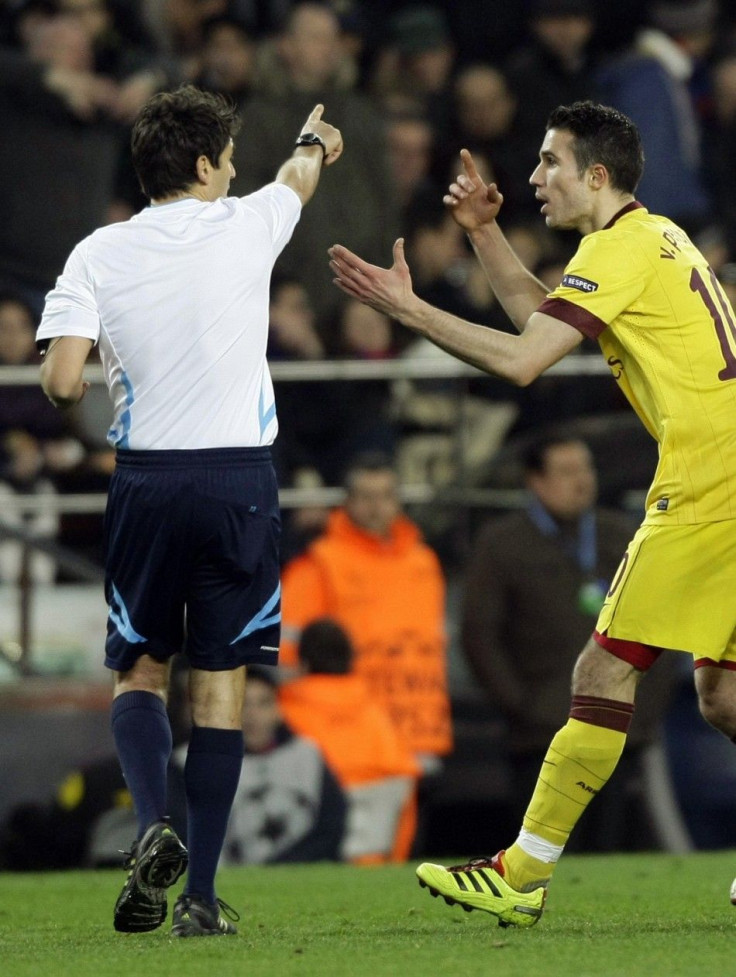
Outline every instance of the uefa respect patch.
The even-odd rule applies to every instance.
[[[597,291],[599,286],[596,282],[575,275],[567,274],[562,278],[561,284],[584,292],[589,293]]]

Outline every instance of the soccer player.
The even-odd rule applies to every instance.
[[[138,176],[151,205],[129,221],[102,228],[76,246],[48,299],[36,339],[47,349],[41,372],[42,387],[55,405],[68,408],[84,396],[83,364],[97,342],[115,416],[108,437],[117,450],[106,515],[106,595],[109,606],[105,664],[114,671],[113,734],[124,775],[134,800],[139,833],[128,863],[129,875],[114,909],[114,928],[124,932],[154,930],[166,919],[166,889],[189,867],[185,888],[174,909],[173,936],[233,934],[215,891],[215,873],[243,757],[242,711],[246,665],[276,663],[280,618],[278,538],[280,528],[277,489],[268,447],[278,433],[273,388],[265,357],[271,270],[319,182],[322,167],[336,162],[342,151],[341,132],[322,120],[323,105],[316,105],[273,183],[244,198],[228,197],[238,113],[225,98],[189,86],[151,98],[132,127],[132,153]],[[171,656],[183,648],[188,656],[193,727],[185,769],[189,853],[166,820],[166,766],[171,750],[171,733],[165,705]],[[258,152],[258,133],[251,131],[252,152]]]
[[[659,443],[659,463],[648,495],[645,519],[628,547],[608,592],[593,633],[574,666],[571,712],[567,723],[552,739],[516,841],[506,851],[450,869],[425,863],[416,870],[421,883],[452,902],[493,913],[503,925],[531,926],[540,918],[553,869],[582,811],[608,780],[622,752],[631,719],[638,680],[665,649],[689,652],[694,658],[696,687],[702,716],[732,740],[736,735],[736,426],[736,325],[733,311],[707,262],[681,229],[666,218],[649,214],[633,196],[644,165],[640,137],[632,121],[616,110],[589,102],[558,107],[551,115],[531,182],[548,227],[575,229],[584,236],[559,286],[548,295],[512,252],[496,221],[503,198],[494,184],[484,185],[467,150],[462,152],[464,170],[443,199],[468,235],[493,287],[521,335],[508,334],[463,321],[428,305],[414,295],[401,239],[395,243],[392,268],[372,267],[340,245],[329,250],[337,286],[393,317],[468,363],[522,386],[576,348],[586,334],[597,339],[614,376],[647,429]]]

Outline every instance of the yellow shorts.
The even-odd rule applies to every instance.
[[[736,519],[683,526],[642,525],[633,538],[614,577],[597,621],[596,629],[600,634],[662,648],[689,652],[696,658],[736,662]]]

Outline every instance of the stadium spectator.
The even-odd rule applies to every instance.
[[[241,107],[252,92],[256,61],[256,42],[237,18],[224,15],[205,22],[197,76],[195,82],[198,87],[228,95]]]
[[[637,192],[642,203],[654,213],[666,214],[692,235],[704,231],[714,219],[713,204],[705,183],[703,163],[703,129],[690,85],[696,70],[712,46],[717,8],[716,0],[695,0],[683,3],[675,0],[658,0],[647,5],[650,25],[638,32],[631,47],[602,66],[596,74],[597,94],[601,101],[627,114],[639,128],[647,164]]]
[[[391,359],[396,352],[391,320],[386,316],[371,309],[359,302],[349,299],[343,303],[340,316],[338,341],[340,350],[348,357],[359,359],[372,360]]]
[[[499,324],[506,320],[490,288],[484,282],[485,288],[474,288],[470,267],[473,263],[462,232],[443,205],[441,196],[432,189],[426,189],[413,197],[405,213],[404,230],[407,250],[415,267],[415,280],[418,294],[434,304],[439,304],[456,314],[476,321]]]
[[[506,75],[499,69],[488,64],[481,63],[466,66],[458,74],[453,83],[452,92],[454,112],[452,130],[445,147],[443,177],[447,175],[449,163],[453,160],[452,177],[457,173],[456,156],[462,148],[470,149],[476,158],[481,156],[487,160],[492,172],[489,178],[504,186],[505,201],[508,205],[507,220],[515,222],[527,218],[534,213],[534,200],[529,188],[528,176],[535,163],[537,147],[533,137],[533,132],[524,121],[520,110],[521,102],[511,89]]]
[[[280,426],[279,435],[274,446],[274,462],[280,483],[284,485],[291,484],[297,472],[306,467],[314,467],[323,442],[323,430],[327,445],[333,444],[333,425],[339,424],[340,416],[332,399],[332,386],[328,382],[307,380],[277,384]],[[268,361],[317,361],[325,357],[325,344],[316,327],[316,317],[306,289],[299,278],[276,272],[271,278],[269,308],[269,330],[267,351]]]
[[[353,379],[337,385],[342,406],[350,432],[344,452],[345,461],[340,470],[336,482],[343,479],[349,462],[355,455],[373,450],[392,455],[396,434],[391,409],[390,383],[384,379]],[[340,303],[335,318],[332,354],[336,357],[357,360],[391,360],[397,355],[399,339],[392,322],[388,317],[349,299]]]
[[[533,0],[529,13],[530,42],[514,52],[505,64],[507,78],[518,104],[516,123],[525,133],[528,140],[543,129],[552,110],[560,104],[569,104],[579,99],[588,98],[594,93],[595,60],[591,51],[591,42],[595,29],[595,5],[593,0]]]
[[[152,38],[158,51],[183,62],[185,66],[185,71],[191,78],[191,71],[202,44],[204,24],[211,18],[224,15],[228,8],[228,0],[138,0],[141,18],[148,33]]]
[[[0,48],[0,127],[4,133],[0,146],[0,161],[7,172],[0,195],[3,217],[0,227],[0,285],[21,290],[39,313],[45,293],[51,288],[74,244],[105,222],[107,209],[111,200],[118,155],[127,131],[124,123],[155,87],[167,77],[154,58],[141,56],[121,46],[102,45],[99,29],[91,29],[85,16],[73,13],[71,7],[67,12],[40,16],[25,24],[19,48]],[[18,145],[24,145],[27,158],[24,167],[18,167],[16,157]],[[65,0],[71,5],[79,0]]]
[[[507,385],[486,376],[480,376],[469,381],[447,379],[435,380],[402,378],[394,386],[394,414],[398,432],[397,464],[403,482],[441,485],[455,482],[461,475],[466,482],[475,484],[506,435],[516,416],[515,397]],[[507,328],[506,318],[484,276],[478,272],[460,229],[447,212],[438,193],[426,191],[415,196],[407,210],[405,221],[406,247],[414,268],[417,294],[429,302],[441,306],[456,315],[499,328]],[[407,359],[443,358],[447,355],[422,339],[415,337],[404,341],[403,357]],[[449,529],[453,516],[446,510],[426,514],[425,528],[433,540],[441,538]],[[458,442],[457,432],[461,424],[463,428],[462,444]]]
[[[242,705],[246,664],[276,663],[279,635],[278,495],[269,448],[279,425],[266,361],[268,284],[275,260],[319,183],[321,172],[342,154],[341,132],[322,120],[320,103],[311,111],[290,155],[270,183],[244,200],[228,196],[237,112],[223,97],[188,86],[150,99],[134,123],[133,162],[152,205],[136,219],[99,230],[76,246],[46,304],[37,339],[47,350],[41,369],[42,388],[56,406],[69,408],[84,396],[83,368],[92,346],[97,342],[115,411],[109,437],[118,450],[106,515],[106,596],[110,607],[105,663],[114,673],[113,736],[138,817],[138,835],[128,864],[131,871],[115,906],[114,925],[123,932],[158,928],[167,916],[166,891],[188,867],[186,886],[174,909],[173,936],[234,934],[215,896],[215,874],[243,756]],[[171,753],[171,732],[164,705],[171,657],[183,649],[189,661],[193,725],[185,769],[189,853],[166,820],[166,764]]]
[[[731,421],[736,360],[732,311],[714,273],[682,229],[666,218],[650,214],[634,197],[644,163],[641,139],[633,121],[615,109],[587,101],[557,108],[550,119],[531,181],[548,225],[576,230],[583,237],[560,285],[551,295],[512,253],[496,221],[503,201],[497,188],[482,181],[469,153],[464,154],[465,170],[444,197],[459,224],[468,232],[494,288],[520,336],[483,328],[429,306],[414,295],[401,241],[396,241],[392,268],[375,267],[340,245],[330,249],[332,271],[341,290],[392,316],[468,362],[523,386],[580,345],[584,334],[597,339],[616,379],[659,448],[659,463],[647,497],[647,512],[613,579],[591,637],[574,665],[571,716],[550,744],[517,840],[506,851],[450,869],[427,864],[416,869],[421,882],[453,902],[490,912],[507,924],[531,926],[541,917],[549,880],[579,817],[612,774],[624,748],[639,679],[666,650],[692,653],[701,714],[732,741],[736,734],[736,617],[730,599],[736,580],[736,525],[732,503],[736,473],[736,450]]]
[[[352,671],[354,652],[346,631],[331,618],[320,618],[311,622],[302,632],[299,642],[299,659],[305,674],[280,687],[279,697],[284,716],[291,727],[318,743],[345,791],[349,805],[342,857],[358,865],[407,860],[415,837],[417,820],[416,787],[421,769],[409,750],[403,745],[385,708],[376,701],[363,677]]]
[[[145,49],[134,46],[118,27],[117,7],[110,0],[56,0],[60,14],[79,27],[91,46],[93,71],[98,75],[115,83],[109,103],[103,106],[106,112],[113,118],[125,124],[132,123],[141,107],[152,94],[172,80],[162,61],[157,60]]]
[[[512,823],[519,824],[551,738],[565,720],[569,706],[570,673],[580,648],[585,644],[636,524],[620,511],[596,507],[597,479],[591,452],[585,443],[569,436],[550,434],[530,441],[523,456],[524,481],[530,497],[526,508],[488,521],[474,539],[465,577],[462,612],[462,646],[471,670],[491,705],[505,720],[511,771]],[[595,851],[656,848],[660,842],[645,792],[644,751],[658,740],[668,701],[669,684],[660,668],[643,683],[626,750],[605,794],[607,803],[589,808],[571,839],[570,850]]]
[[[181,63],[179,74],[189,71],[196,86],[208,91],[218,92],[230,98],[240,107],[251,93],[255,68],[256,43],[237,18],[223,13],[201,22],[201,43],[192,59]],[[125,140],[119,155],[115,175],[113,199],[107,213],[107,223],[125,220],[146,206],[146,200],[135,173],[129,140]]]
[[[330,508],[317,496],[309,500],[288,508],[282,507],[282,534],[280,544],[280,555],[283,567],[297,556],[304,552],[311,543],[324,533],[329,518]],[[309,494],[320,493],[325,486],[322,478],[316,469],[305,467],[297,470],[286,487]]]
[[[733,170],[733,161],[736,150],[736,51],[730,48],[716,59],[712,66],[713,97],[712,114],[706,132],[706,142],[708,149],[706,160],[716,205],[716,211],[727,253],[725,261],[732,261],[736,254],[736,181]],[[718,266],[711,261],[711,266],[719,271]]]
[[[497,65],[502,64],[509,53],[527,40],[526,12],[528,4],[510,4],[505,0],[483,0],[483,15],[479,17],[477,0],[444,0],[443,6],[447,13],[457,52],[457,61],[460,66],[486,61]]]
[[[23,529],[35,537],[53,539],[58,535],[60,520],[53,503],[44,510],[26,514],[11,505],[11,498],[31,494],[55,495],[56,483],[63,474],[78,465],[84,456],[84,449],[68,420],[55,411],[38,387],[18,384],[0,387],[0,500],[3,504],[2,523],[11,529]],[[39,365],[40,359],[35,347],[36,318],[31,307],[18,293],[0,292],[0,366],[20,366]],[[0,537],[0,581],[17,583],[24,575],[35,582],[50,583],[56,578],[56,564],[52,557],[37,551],[30,551],[21,543]]]
[[[274,449],[276,469],[284,486],[292,484],[298,473],[306,469],[316,470],[323,484],[338,486],[351,459],[360,450],[392,448],[393,431],[388,415],[388,394],[383,381],[325,380],[317,379],[278,383],[280,430]],[[315,314],[307,291],[301,280],[276,272],[271,281],[270,320],[268,355],[271,360],[317,361],[329,355],[344,357],[357,356],[359,350],[347,346],[342,339],[342,317],[347,313],[341,306],[337,325],[318,331]],[[392,339],[387,320],[371,312],[379,321],[372,326],[383,341]]]
[[[278,702],[275,676],[266,669],[253,666],[248,670],[243,709],[244,758],[226,834],[221,861],[224,865],[330,861],[340,861],[348,807],[345,795],[332,770],[327,766],[319,744],[311,738],[295,734],[284,721]]]
[[[293,4],[293,0],[228,0],[228,13],[243,23],[252,35],[260,39],[269,37],[276,33],[281,26],[289,10]]]
[[[304,628],[315,619],[329,615],[347,631],[355,650],[354,671],[366,681],[372,697],[388,711],[402,743],[427,771],[435,770],[452,745],[450,706],[446,678],[445,585],[437,555],[421,540],[418,529],[401,511],[398,480],[390,459],[377,453],[355,457],[345,476],[346,496],[344,505],[332,512],[324,535],[283,569],[283,636],[279,664],[289,667],[299,663],[298,642]]]
[[[337,303],[322,256],[334,239],[334,226],[339,225],[348,239],[357,243],[365,252],[377,257],[393,237],[397,225],[386,159],[384,123],[374,106],[353,88],[354,76],[345,74],[338,18],[327,4],[304,2],[293,5],[275,46],[276,61],[269,81],[261,74],[260,91],[245,104],[242,114],[244,136],[237,140],[233,162],[237,174],[232,185],[236,193],[247,193],[264,183],[290,148],[290,131],[296,130],[316,100],[330,105],[330,116],[343,133],[352,150],[334,171],[296,229],[289,250],[279,258],[278,270],[303,281],[319,320],[335,311]],[[251,137],[257,132],[258,152],[252,152]]]
[[[371,92],[385,110],[391,112],[414,111],[423,114],[430,122],[439,142],[445,141],[449,128],[451,111],[449,90],[456,52],[447,21],[442,10],[436,6],[420,4],[399,9],[392,14],[387,25],[387,36],[377,57],[370,85]]]
[[[426,187],[438,192],[440,187],[434,187],[432,175],[434,148],[434,131],[428,120],[420,113],[402,112],[388,115],[386,136],[387,156],[393,187],[399,208],[406,208],[415,194]]]

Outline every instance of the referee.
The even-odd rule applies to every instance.
[[[36,339],[45,353],[40,379],[45,393],[58,408],[72,407],[84,396],[83,365],[96,343],[114,409],[108,439],[117,450],[105,521],[108,618],[105,663],[114,673],[113,735],[125,778],[134,799],[139,831],[127,862],[128,876],[114,910],[114,926],[121,932],[157,929],[167,917],[166,890],[188,869],[186,885],[173,910],[173,936],[223,935],[237,932],[228,918],[238,918],[215,894],[215,874],[243,757],[241,718],[247,665],[277,663],[280,619],[278,494],[269,450],[278,430],[273,387],[266,360],[270,276],[274,264],[318,184],[322,168],[335,162],[343,152],[341,132],[322,120],[323,106],[316,105],[273,182],[244,198],[226,196],[235,172],[231,161],[238,124],[237,110],[223,97],[188,86],[155,96],[143,107],[132,130],[132,152],[138,178],[151,205],[130,220],[99,229],[76,246],[47,301]],[[171,657],[183,649],[189,661],[193,727],[184,774],[188,812],[187,851],[166,818],[166,769],[172,745],[166,703]],[[243,135],[258,152],[257,132]]]

